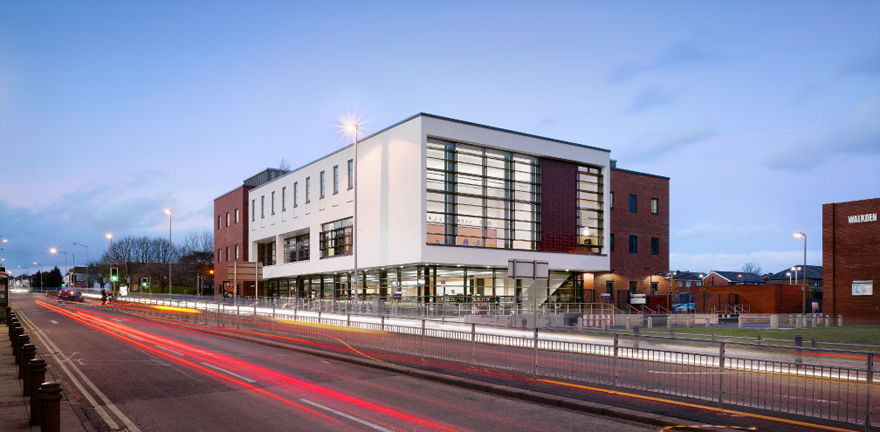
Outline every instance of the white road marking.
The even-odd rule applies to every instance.
[[[170,349],[166,348],[156,345],[154,345],[155,347],[160,349],[174,354],[179,356],[184,357],[185,355],[181,353],[174,351]]]
[[[109,415],[104,408],[108,409],[122,421],[127,427],[129,432],[140,432],[140,429],[117,408],[88,378],[77,366],[70,362],[62,360],[57,363],[75,386],[76,386],[105,422],[112,429],[119,429],[118,424]],[[33,335],[38,338],[53,351],[58,353],[59,355],[64,356],[63,352],[45,334],[42,330],[37,327],[19,311],[17,317],[34,330]],[[77,374],[83,382],[91,388],[95,395],[104,402],[104,406],[99,405],[71,370]]]
[[[393,430],[357,417],[348,414],[314,402],[304,399],[297,399],[302,402],[325,410],[333,413],[340,416],[351,420],[369,427],[376,430],[388,432],[393,432]]]
[[[210,364],[209,363],[201,362],[201,364],[229,375],[236,377],[249,383],[256,383],[256,381],[252,379],[248,378],[232,372]]]
[[[51,320],[48,322],[51,322],[53,324],[59,324],[59,322],[55,320]]]

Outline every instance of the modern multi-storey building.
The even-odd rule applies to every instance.
[[[393,291],[428,302],[439,296],[474,296],[489,301],[511,302],[533,295],[542,302],[593,302],[594,274],[609,275],[614,263],[614,238],[608,235],[615,218],[611,211],[611,183],[619,176],[639,176],[620,180],[622,189],[639,191],[643,199],[636,199],[639,216],[650,220],[637,231],[625,229],[627,235],[642,235],[643,253],[624,256],[630,261],[617,272],[639,281],[646,266],[657,274],[668,270],[668,178],[612,169],[609,150],[421,113],[365,138],[357,144],[357,180],[355,184],[354,146],[348,146],[291,172],[265,171],[215,201],[216,239],[217,286],[232,284],[230,275],[221,274],[230,260],[258,260],[263,266],[259,294],[319,298],[353,298],[355,258],[353,243],[357,244],[358,294],[361,298],[386,297]],[[506,277],[509,259],[549,262],[550,274],[547,289],[534,290]],[[226,224],[226,213],[239,212],[241,224]],[[253,291],[239,283],[239,294],[252,295]],[[662,276],[652,276],[654,283],[663,283]],[[351,228],[357,226],[356,242]]]
[[[544,301],[583,302],[583,273],[609,271],[609,222],[607,212],[609,150],[420,113],[361,140],[357,145],[357,188],[354,181],[354,147],[348,146],[303,167],[245,191],[248,255],[262,262],[264,283],[260,295],[301,296],[319,298],[351,298],[354,279],[353,231],[355,212],[354,199],[357,192],[357,261],[360,297],[384,296],[393,291],[430,301],[435,295],[463,295],[512,300],[521,290],[507,275],[508,259],[547,261],[551,269],[548,289],[534,295]],[[219,248],[217,262],[226,257],[224,248]],[[219,233],[226,227],[221,213]]]

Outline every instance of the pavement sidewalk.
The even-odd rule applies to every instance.
[[[23,397],[23,380],[18,378],[18,367],[15,363],[12,346],[7,336],[3,335],[0,339],[0,430],[11,432],[36,432],[41,431],[41,426],[29,426],[30,416],[30,397]],[[62,385],[63,397],[61,401],[60,422],[61,430],[66,432],[93,431],[90,424],[81,422],[68,398],[67,390]],[[52,359],[46,359],[50,365],[45,376],[46,382],[57,381],[53,376],[51,370]],[[0,328],[5,332],[8,328],[4,324],[0,324]],[[38,345],[37,358],[44,358],[40,354]]]

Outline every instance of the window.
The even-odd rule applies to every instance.
[[[333,193],[334,195],[338,193],[338,176],[339,172],[338,165],[333,167]]]
[[[603,213],[602,204],[603,178],[599,167],[579,166],[577,174],[577,200],[578,213],[577,232],[578,251],[588,253],[601,253],[604,241],[603,236]]]
[[[269,243],[258,243],[258,253],[264,266],[276,265],[275,241]]]
[[[614,209],[614,191],[610,192],[610,209]]]
[[[228,227],[229,227],[230,223],[230,213],[228,212],[226,212],[226,217],[225,226]]]
[[[637,281],[629,281],[629,292],[632,293],[636,293],[637,291]]]
[[[307,177],[306,180],[306,184],[305,193],[306,191],[305,198],[305,202],[308,203],[310,202],[310,177]]]
[[[323,224],[320,236],[319,245],[322,259],[340,255],[352,254],[352,218],[348,218],[332,222]]]
[[[234,222],[235,220],[235,224],[239,224],[239,210],[240,209],[236,208],[234,213],[235,217]]]
[[[657,215],[659,211],[659,199],[657,198],[651,198],[651,214]]]
[[[660,246],[659,245],[659,238],[651,238],[651,254],[654,255],[659,255]]]
[[[610,250],[611,252],[615,252],[615,235],[612,233],[610,236]]]
[[[325,196],[325,172],[321,170],[320,174],[319,193],[319,198],[324,198]]]
[[[635,195],[629,195],[629,211],[634,213],[637,212],[637,196]]]
[[[255,221],[255,214],[256,216],[255,207],[255,199],[252,199],[252,207],[251,209],[252,221]]]
[[[612,280],[606,280],[606,293],[609,294],[613,294],[614,285],[614,281]]]
[[[225,249],[225,261],[229,262],[229,249],[227,246]]]
[[[633,235],[629,236],[629,253],[638,253],[637,248],[638,250],[637,243],[637,236],[631,236]]]
[[[285,211],[286,211],[286,187],[282,187],[282,212]]]
[[[235,245],[235,261],[237,261],[240,259],[239,250],[239,245]]]
[[[293,204],[294,208],[298,207],[298,182],[294,182],[293,197]]]
[[[271,211],[271,215],[274,215],[275,213],[275,191],[272,191],[271,194],[271,201],[270,205]]]
[[[265,218],[265,197],[263,194],[261,197],[261,218]]]
[[[218,248],[216,256],[216,260],[218,263],[222,262],[222,256],[221,254],[222,250]]]
[[[354,167],[353,160],[349,160],[348,163],[348,189],[352,189],[353,187],[354,177],[353,173]]]
[[[220,230],[222,225],[222,217],[223,216],[219,215],[217,217],[217,230]]]
[[[284,239],[284,258],[286,263],[304,261],[310,260],[310,255],[309,234],[305,233],[300,235]]]
[[[658,290],[659,283],[657,282],[651,282],[650,286],[651,288],[651,293],[652,295],[656,295]]]
[[[428,142],[426,156],[426,195],[427,243],[434,244],[529,250],[537,250],[541,239],[541,177],[539,161],[535,157],[446,141],[430,138]]]

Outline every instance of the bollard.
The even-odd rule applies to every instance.
[[[691,328],[692,326],[692,320],[691,315],[687,315],[686,320],[686,328]]]
[[[812,321],[812,327],[815,328],[817,327],[817,317],[814,315],[813,314]]]
[[[743,328],[743,319],[741,315],[739,316],[738,317],[738,328],[741,329]]]
[[[831,319],[830,316],[826,315],[825,318],[825,327],[827,328],[831,327],[830,326]]]
[[[12,325],[9,329],[9,338],[11,343],[14,342],[16,336],[15,333],[16,329],[20,329],[22,328],[20,323],[16,320],[15,320]]]
[[[815,337],[813,337],[811,341],[811,344],[813,348],[817,348],[817,338]]]
[[[628,330],[632,329],[631,321],[629,316],[627,316],[626,319],[626,329]]]
[[[647,328],[651,329],[653,328],[652,317],[648,317],[647,320]]]
[[[710,315],[706,314],[705,317],[704,328],[709,328],[710,326]]]
[[[633,327],[633,348],[635,349],[639,349],[640,331],[640,327],[641,326],[637,325]]]
[[[717,340],[716,330],[715,332],[713,329],[712,336],[712,342],[716,342]]]
[[[789,315],[789,324],[787,325],[791,326],[795,324],[794,323],[792,315]]]
[[[38,396],[37,398],[39,386],[45,379],[46,365],[46,361],[41,359],[36,359],[31,361],[29,366],[30,384],[27,394],[31,396],[31,414],[30,425],[35,426],[40,425],[41,415],[41,404]]]
[[[24,387],[26,392],[27,386],[28,375],[27,372],[27,366],[31,360],[35,358],[36,352],[36,347],[32,344],[28,343],[23,345],[20,349],[21,353],[21,359],[19,363],[19,378],[25,381]]]
[[[41,404],[41,432],[60,432],[60,404],[62,388],[57,382],[43,382],[38,391]]]
[[[772,330],[778,330],[779,328],[779,323],[778,316],[776,315],[771,315],[770,320],[770,326]]]
[[[803,316],[799,315],[796,318],[796,323],[795,325],[797,329],[801,329],[804,327]]]
[[[801,334],[795,334],[794,337],[794,343],[797,348],[802,347],[803,338]],[[795,352],[796,355],[795,360],[796,363],[802,363],[801,353],[801,349],[796,349]]]
[[[15,364],[21,364],[21,347],[26,344],[30,342],[29,337],[25,334],[20,334],[17,338],[17,342],[15,346],[14,345]]]
[[[667,316],[667,328],[670,329],[672,328],[672,324],[673,320],[672,321],[672,316],[670,315],[671,316]]]
[[[840,328],[843,324],[843,317],[844,316],[840,315],[838,317],[838,325]]]

